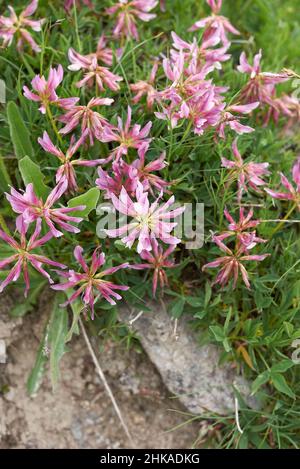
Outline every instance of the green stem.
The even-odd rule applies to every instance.
[[[294,203],[290,210],[288,212],[282,220],[273,231],[271,234],[270,238],[271,238],[281,229],[285,222],[287,220],[291,217],[290,216],[293,212],[297,206],[297,205],[298,204]]]
[[[77,12],[76,5],[76,1],[74,0],[73,3],[73,8],[75,24],[75,33],[78,46],[79,53],[81,53],[82,48],[79,34],[78,25]]]
[[[170,143],[170,150],[168,156],[168,164],[167,168],[169,173],[169,169],[172,157],[173,151],[173,130],[172,128]],[[184,133],[179,143],[182,145],[183,144],[191,129],[192,125],[192,120],[190,120]]]
[[[58,130],[53,116],[49,105],[47,105],[46,108],[46,112],[52,127],[55,134],[57,138],[61,145],[63,143],[61,135],[60,135]]]
[[[1,213],[0,214],[0,225],[4,232],[8,235],[10,235],[10,231],[6,224],[6,223]]]
[[[183,144],[187,137],[190,132],[193,122],[194,121],[190,120],[186,129],[180,142],[180,144]]]

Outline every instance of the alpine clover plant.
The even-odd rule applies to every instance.
[[[245,373],[256,373],[253,392],[263,392],[261,386],[267,384],[286,398],[293,399],[295,394],[283,374],[293,367],[288,348],[300,334],[295,308],[299,303],[300,284],[296,274],[299,261],[298,218],[300,203],[300,169],[297,134],[300,118],[300,102],[293,90],[297,73],[292,71],[294,56],[282,54],[272,60],[269,42],[257,24],[251,23],[247,5],[238,0],[241,16],[224,0],[156,0],[56,1],[57,10],[46,3],[34,0],[27,5],[20,1],[0,12],[1,69],[10,102],[1,109],[1,146],[0,185],[3,195],[0,216],[2,246],[0,253],[0,292],[14,283],[24,289],[28,299],[45,278],[60,297],[64,315],[72,306],[73,322],[65,340],[71,339],[80,315],[98,327],[116,320],[116,301],[123,300],[145,311],[147,300],[164,300],[170,313],[177,319],[186,312],[193,314],[195,327],[207,330],[207,339],[224,345],[224,358],[244,363]],[[188,250],[185,230],[179,238],[176,229],[180,219],[184,219],[185,204],[205,203],[205,244],[194,249]],[[118,227],[104,226],[99,237],[100,216],[108,205],[121,222]],[[282,291],[284,281],[290,280],[290,293]],[[276,353],[269,356],[270,343]],[[282,339],[278,341],[272,336],[276,332]],[[273,22],[268,16],[265,28]]]

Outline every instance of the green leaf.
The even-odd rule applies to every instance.
[[[278,373],[275,373],[271,375],[271,377],[274,387],[280,392],[287,395],[292,398],[295,399],[295,395],[294,393],[287,383],[283,375],[282,375]]]
[[[224,333],[224,331],[222,327],[218,325],[214,325],[216,326],[210,326],[209,328],[213,334],[217,342],[222,342],[224,341],[226,337]]]
[[[65,342],[68,326],[68,316],[66,308],[60,308],[59,304],[64,301],[62,295],[59,294],[55,296],[51,319],[49,326],[49,337],[50,359],[50,371],[51,381],[53,389],[55,389],[57,385],[59,378],[59,363],[62,357],[66,351]]]
[[[294,329],[294,325],[292,323],[285,321],[284,320],[283,325],[286,331],[288,336],[291,337],[293,333]]]
[[[47,342],[48,338],[49,322],[47,324],[44,331],[43,338],[39,346],[34,366],[31,372],[27,382],[27,389],[29,394],[31,395],[35,394],[38,390],[42,382],[43,377],[45,372],[45,366],[48,360],[47,351]]]
[[[81,301],[78,301],[71,304],[71,308],[73,313],[73,318],[70,330],[68,332],[65,339],[65,342],[69,342],[72,338],[73,334],[79,334],[78,323],[79,318],[81,313],[83,309],[83,305]],[[67,291],[67,295],[69,299],[70,295],[75,292],[72,291]]]
[[[245,433],[241,435],[238,442],[238,448],[241,449],[247,449],[249,448],[249,444],[248,435]]]
[[[11,317],[21,317],[28,313],[32,311],[38,299],[40,293],[46,282],[43,279],[42,281],[38,283],[38,285],[31,289],[27,298],[23,301],[19,303],[12,308],[9,313]]]
[[[232,306],[230,306],[228,310],[228,312],[226,316],[226,319],[224,325],[224,333],[228,333],[227,332],[229,328],[231,318],[232,314]]]
[[[16,157],[20,159],[26,156],[33,158],[35,153],[31,144],[30,135],[25,125],[21,115],[18,106],[14,102],[10,101],[7,105],[7,115],[10,133],[11,139],[13,144]]]
[[[231,346],[229,340],[226,338],[225,338],[222,343],[223,343],[223,346],[226,352],[230,352],[231,350]]]
[[[27,155],[19,161],[19,169],[23,179],[25,185],[32,183],[35,191],[38,196],[46,199],[50,191],[49,187],[45,185],[44,181],[44,177],[38,165],[31,160]]]
[[[270,375],[269,371],[262,372],[264,373],[259,374],[252,384],[252,395],[256,393],[259,388],[269,380],[270,376]]]
[[[68,207],[75,207],[80,205],[84,205],[85,209],[81,211],[76,211],[72,212],[72,216],[77,216],[85,218],[88,218],[89,213],[96,208],[99,199],[100,193],[98,189],[96,188],[92,188],[85,193],[79,196],[72,198],[68,203]]]
[[[171,303],[171,306],[170,311],[173,317],[178,318],[180,317],[183,312],[183,310],[185,303],[185,298],[180,297]]]
[[[208,305],[210,301],[212,293],[212,290],[210,285],[209,282],[206,282],[205,287],[205,292],[204,303],[204,307],[205,309]]]
[[[203,301],[202,297],[186,296],[185,298],[187,303],[191,306],[196,308],[198,307],[202,307],[203,305]]]
[[[271,367],[271,373],[282,373],[286,371],[290,368],[294,366],[294,364],[292,360],[286,359],[278,363],[277,363]]]

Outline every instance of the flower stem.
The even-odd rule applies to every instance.
[[[95,76],[95,97],[97,98],[99,95],[98,90],[98,86],[97,81]]]
[[[182,137],[180,141],[178,144],[182,145],[186,139],[191,129],[192,125],[192,120],[190,120]],[[170,148],[168,158],[168,164],[167,168],[169,172],[169,165],[170,167],[173,151],[173,129],[172,129],[170,141]]]
[[[109,386],[105,376],[101,368],[88,336],[84,324],[79,316],[79,324],[83,334],[84,339],[98,374],[111,401],[113,405],[114,409],[127,436],[129,441],[134,449],[135,445],[129,430],[126,424],[119,407],[111,390]]]
[[[76,2],[77,1],[73,0],[73,10],[74,16],[75,28],[75,32],[78,48],[80,54],[82,50],[82,48],[79,34],[78,25],[78,20],[77,15]]]
[[[3,230],[6,234],[10,235],[10,231],[1,213],[0,214],[0,225]]]
[[[190,132],[192,125],[192,120],[190,120],[184,133],[180,142],[180,144],[183,144],[187,137]]]
[[[289,210],[285,216],[282,220],[273,231],[271,234],[270,238],[272,238],[282,227],[285,223],[285,221],[289,219],[291,215],[297,206],[297,205],[298,204],[294,203],[290,210]]]
[[[52,127],[55,134],[57,138],[61,145],[63,143],[61,135],[60,135],[58,130],[53,116],[49,105],[47,105],[46,108],[46,112]]]

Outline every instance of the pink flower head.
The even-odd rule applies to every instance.
[[[289,77],[287,73],[282,73],[278,74],[274,73],[266,73],[261,71],[260,63],[262,56],[262,51],[260,50],[258,54],[255,55],[252,66],[247,60],[245,52],[242,52],[240,59],[240,64],[237,68],[239,72],[250,75],[250,80],[243,88],[240,95],[242,102],[246,103],[259,102],[263,105],[267,105],[276,109],[276,91],[275,86],[280,83],[287,81]]]
[[[27,19],[34,14],[38,5],[38,0],[32,0],[28,6],[17,16],[12,6],[8,6],[10,13],[10,17],[0,16],[0,36],[3,40],[3,47],[10,46],[16,34],[17,40],[17,50],[21,51],[23,47],[24,43],[28,43],[32,50],[39,53],[41,49],[26,28],[29,28],[36,32],[40,32],[44,19],[36,20]]]
[[[124,126],[121,118],[118,116],[118,128],[113,128],[108,126],[104,127],[102,134],[98,137],[101,142],[117,142],[119,145],[111,152],[111,158],[116,158],[117,161],[123,155],[127,155],[129,148],[137,149],[139,156],[142,151],[147,151],[148,148],[152,139],[147,137],[152,126],[152,122],[148,122],[142,129],[140,125],[135,124],[131,127],[132,110],[128,105],[128,112],[126,121]]]
[[[240,207],[239,214],[239,220],[237,223],[230,214],[227,209],[224,210],[224,214],[226,218],[229,222],[228,229],[230,231],[222,233],[219,237],[217,235],[214,237],[221,239],[222,241],[226,238],[231,236],[235,236],[238,248],[242,248],[245,252],[250,250],[255,247],[259,243],[265,243],[265,240],[256,236],[256,232],[254,231],[250,232],[246,231],[256,227],[260,224],[260,220],[252,220],[253,214],[253,210],[249,210],[248,214],[245,215],[243,207]]]
[[[95,59],[104,63],[109,66],[111,66],[113,62],[113,54],[112,49],[106,47],[106,40],[104,36],[105,35],[101,35],[98,41],[96,52],[85,55],[80,54],[71,47],[68,52],[68,57],[71,64],[68,69],[72,71],[77,71],[82,69],[87,71],[93,64]]]
[[[156,15],[149,13],[158,4],[158,0],[120,0],[114,5],[106,9],[106,14],[111,15],[117,15],[117,22],[114,28],[113,33],[114,37],[118,37],[125,36],[123,37],[131,36],[138,41],[139,37],[136,25],[136,19],[139,19],[145,22],[147,22],[156,17]]]
[[[242,119],[242,115],[250,114],[251,112],[259,106],[260,102],[249,103],[251,104],[241,105],[232,105],[227,107],[224,111],[222,115],[221,121],[220,121],[216,130],[218,137],[225,139],[225,129],[227,125],[232,131],[235,131],[239,135],[246,133],[252,133],[255,129],[249,126],[243,124],[239,121]],[[241,115],[235,115],[239,113]]]
[[[141,151],[138,159],[133,162],[132,165],[137,171],[137,175],[139,180],[142,184],[144,188],[144,191],[150,191],[152,195],[154,188],[160,192],[166,191],[167,186],[170,186],[170,182],[165,181],[161,177],[156,174],[153,174],[154,171],[160,171],[166,167],[165,158],[165,152],[162,153],[159,158],[150,162],[146,164],[145,161],[145,151]]]
[[[153,297],[155,297],[157,288],[159,282],[162,289],[166,286],[168,286],[168,279],[166,274],[165,269],[172,268],[176,266],[173,260],[167,258],[172,254],[176,247],[175,245],[171,245],[164,251],[162,247],[158,243],[156,239],[151,239],[152,247],[152,252],[147,251],[143,251],[139,254],[143,260],[148,262],[131,266],[135,269],[153,269],[153,285],[152,289]]]
[[[268,189],[264,190],[272,197],[276,199],[288,200],[294,201],[300,211],[300,159],[298,159],[294,165],[292,171],[292,176],[295,183],[296,187],[294,187],[283,173],[280,173],[281,178],[281,182],[284,187],[288,192],[278,192]]]
[[[61,64],[56,69],[51,67],[48,76],[48,80],[43,76],[36,75],[31,82],[32,87],[35,93],[30,91],[27,86],[23,87],[25,97],[30,100],[41,103],[41,107],[39,109],[41,113],[45,114],[48,106],[51,104],[54,104],[64,109],[68,109],[76,104],[79,98],[75,97],[71,98],[58,98],[56,93],[56,89],[62,81],[64,73]]]
[[[105,254],[96,249],[93,254],[90,266],[88,266],[82,255],[83,251],[83,247],[76,246],[74,250],[74,256],[76,260],[82,268],[83,272],[75,272],[74,270],[70,270],[66,273],[61,271],[61,275],[68,280],[64,283],[51,286],[55,290],[65,290],[77,288],[75,292],[71,296],[67,302],[62,305],[63,306],[73,303],[80,295],[85,305],[90,307],[92,315],[92,320],[94,317],[94,305],[101,296],[112,305],[116,304],[115,299],[120,300],[123,298],[115,291],[118,290],[126,291],[129,287],[122,285],[117,285],[104,279],[105,276],[110,275],[121,269],[129,267],[129,263],[124,263],[118,266],[106,269],[99,272],[100,267],[104,266],[105,260]],[[95,292],[97,296],[95,298]]]
[[[0,260],[0,269],[2,270],[10,264],[14,263],[14,264],[6,278],[0,285],[0,292],[2,292],[9,283],[17,281],[20,276],[22,269],[25,283],[25,297],[26,297],[30,288],[30,284],[28,268],[29,263],[33,268],[46,277],[49,283],[53,283],[53,281],[48,273],[43,269],[42,264],[45,264],[63,269],[67,267],[60,263],[53,261],[42,255],[32,251],[39,248],[52,238],[52,233],[50,232],[40,238],[39,237],[41,230],[41,219],[37,220],[35,229],[32,235],[28,241],[26,239],[26,234],[28,227],[21,219],[17,219],[17,229],[20,234],[20,241],[17,241],[13,238],[1,230],[0,231],[0,238],[16,252],[5,259]]]
[[[248,274],[246,269],[243,264],[244,261],[263,261],[270,254],[256,255],[251,255],[245,254],[243,246],[235,252],[235,253],[224,244],[219,241],[218,237],[213,236],[213,240],[218,246],[221,250],[227,254],[226,256],[220,257],[213,261],[203,266],[202,269],[203,271],[209,268],[221,267],[220,271],[219,271],[213,284],[219,283],[222,287],[226,285],[232,277],[233,279],[233,288],[235,288],[240,273],[243,281],[248,289],[250,289],[250,284]]]
[[[131,248],[135,240],[138,239],[137,252],[140,253],[144,250],[151,251],[152,249],[151,239],[156,238],[160,239],[167,244],[173,245],[178,244],[181,240],[169,234],[178,223],[168,221],[183,213],[184,206],[168,212],[169,207],[175,202],[174,195],[165,203],[160,206],[159,201],[162,194],[151,205],[148,198],[148,193],[144,191],[142,184],[138,182],[136,193],[136,202],[133,202],[124,187],[122,189],[119,198],[111,193],[111,199],[115,208],[121,213],[129,216],[133,218],[131,222],[118,229],[112,230],[105,230],[108,236],[114,237],[123,236],[122,241],[127,247]]]
[[[84,56],[80,54],[71,48],[68,53],[71,64],[69,67],[70,70],[75,71],[82,69],[85,70],[84,78],[75,84],[79,88],[80,88],[86,85],[89,87],[93,86],[95,81],[100,91],[105,91],[105,86],[113,91],[117,91],[121,88],[118,83],[123,80],[123,78],[113,73],[106,67],[98,65],[98,55],[102,56],[99,49],[95,54],[91,54]],[[108,60],[112,59],[112,56],[106,52],[101,51],[103,52],[102,59]]]
[[[284,130],[286,134],[293,126],[298,124],[300,120],[300,103],[299,99],[295,96],[291,96],[284,94],[275,100],[275,107],[274,105],[272,116],[276,124],[280,114],[286,116],[288,120],[286,124]]]
[[[92,167],[97,166],[106,162],[106,160],[101,159],[95,160],[91,160],[71,159],[78,150],[85,140],[89,130],[86,130],[78,141],[75,144],[75,140],[74,135],[71,139],[70,146],[66,153],[65,153],[54,145],[46,131],[43,134],[43,138],[39,138],[38,142],[46,152],[50,153],[57,157],[61,163],[61,165],[58,169],[56,175],[56,180],[57,184],[61,179],[66,179],[67,183],[67,189],[71,192],[76,192],[78,188],[76,181],[76,176],[74,166],[81,166]]]
[[[81,129],[81,133],[88,137],[89,137],[91,146],[94,142],[94,138],[102,135],[104,128],[108,128],[111,127],[106,118],[96,111],[93,110],[94,107],[101,106],[110,106],[115,100],[108,98],[92,98],[86,106],[80,105],[74,106],[64,115],[58,119],[66,125],[60,131],[61,134],[68,134],[78,126],[80,125]]]
[[[65,0],[64,3],[64,7],[67,12],[68,12],[73,8],[74,4],[76,5],[80,3],[80,1],[78,0]],[[82,0],[82,2],[84,5],[90,7],[88,8],[93,8],[93,3],[89,0]]]
[[[254,162],[245,163],[242,158],[238,150],[237,145],[237,139],[235,139],[232,146],[233,153],[234,157],[234,161],[221,157],[222,166],[230,170],[230,181],[238,179],[238,200],[241,200],[242,195],[243,191],[248,191],[247,185],[257,192],[260,192],[260,187],[266,185],[266,183],[262,178],[270,174],[270,173],[267,169],[270,163],[252,163]]]
[[[203,36],[204,41],[205,40],[216,33],[225,46],[226,45],[231,44],[227,36],[227,32],[235,35],[239,35],[240,33],[230,22],[227,18],[217,14],[220,12],[222,5],[222,0],[214,1],[216,0],[206,0],[212,10],[212,15],[208,17],[202,19],[196,22],[188,31],[195,31],[204,28],[205,30]]]
[[[216,92],[215,88],[212,87],[211,89],[205,92],[201,98],[197,98],[189,100],[188,107],[189,110],[188,115],[179,116],[188,118],[193,123],[194,133],[197,135],[202,135],[207,128],[216,126],[220,120],[221,115],[224,108],[224,104],[219,98],[219,96]]]
[[[58,237],[64,234],[55,227],[56,225],[67,231],[74,233],[81,232],[78,228],[69,223],[72,222],[78,223],[82,221],[82,218],[69,216],[68,213],[79,210],[83,210],[86,206],[80,206],[69,208],[66,207],[52,208],[55,203],[59,200],[68,187],[68,179],[62,178],[54,189],[50,193],[45,202],[35,194],[32,184],[28,184],[24,193],[21,193],[12,188],[10,194],[6,194],[7,199],[16,213],[20,214],[20,218],[28,225],[33,222],[39,219],[43,219],[49,227],[51,232],[54,237]]]
[[[172,32],[173,45],[174,49],[171,49],[171,57],[175,63],[181,50],[184,54],[184,58],[185,62],[191,62],[187,70],[189,72],[199,73],[204,66],[210,68],[210,70],[222,68],[221,63],[229,59],[230,55],[226,53],[228,49],[228,45],[217,49],[211,49],[221,41],[217,33],[202,41],[200,47],[196,38],[194,38],[193,42],[189,43],[183,40],[174,32]]]
[[[132,165],[128,164],[121,159],[112,163],[112,175],[105,171],[100,167],[98,169],[98,173],[99,177],[96,181],[96,185],[102,190],[106,191],[105,198],[110,199],[112,194],[119,196],[123,186],[129,194],[134,194],[137,187],[138,179],[138,172],[136,168]]]
[[[144,95],[146,96],[147,107],[149,110],[153,107],[155,100],[158,100],[158,91],[154,88],[155,80],[156,75],[158,67],[158,62],[155,62],[152,69],[149,80],[147,81],[139,81],[135,84],[131,84],[130,87],[131,91],[135,93],[135,95],[132,100],[133,103],[136,104],[141,100]]]
[[[194,133],[200,135],[209,127],[217,125],[221,120],[225,108],[224,97],[220,94],[227,90],[226,88],[214,86],[211,80],[204,79],[209,71],[213,70],[213,66],[204,66],[198,74],[193,72],[195,67],[187,68],[185,65],[185,60],[183,50],[180,50],[172,62],[166,58],[163,62],[163,67],[167,78],[173,82],[170,86],[159,94],[161,100],[168,103],[163,105],[163,111],[155,113],[156,117],[169,121],[171,127],[175,127],[180,119],[187,119],[191,120],[194,128]]]

